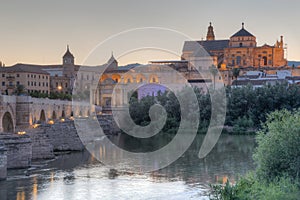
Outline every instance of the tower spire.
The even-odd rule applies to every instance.
[[[213,27],[211,21],[209,24],[207,35],[206,40],[211,41],[211,40],[215,40],[215,37]]]
[[[242,29],[244,29],[244,27],[245,23],[243,21],[242,25]]]

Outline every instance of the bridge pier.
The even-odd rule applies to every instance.
[[[0,142],[0,181],[3,180],[5,180],[7,176],[7,152],[5,147],[3,143]]]

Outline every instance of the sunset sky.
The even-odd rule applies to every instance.
[[[227,39],[241,28],[241,23],[245,22],[246,29],[257,37],[258,45],[268,44],[273,45],[282,34],[288,46],[288,60],[300,60],[300,11],[300,0],[254,0],[250,1],[242,0],[184,0],[95,0],[91,1],[73,0],[53,0],[49,1],[35,0],[18,1],[14,0],[7,1],[0,0],[0,60],[8,66],[17,63],[24,63],[47,64],[61,63],[61,59],[68,43],[78,65],[83,63],[95,65],[103,64],[111,55],[112,50],[122,65],[137,62],[145,63],[149,60],[179,59],[181,53],[184,40],[205,38],[209,22],[212,22],[215,30],[216,39]],[[103,45],[97,46],[106,39],[123,31],[143,27],[160,27],[164,29],[138,29],[123,33],[106,41]],[[168,30],[169,28],[178,32]],[[92,52],[93,56],[88,57]]]

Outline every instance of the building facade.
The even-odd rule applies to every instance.
[[[22,64],[17,64],[11,67],[0,67],[0,88],[1,94],[8,95],[16,94],[21,93],[29,93],[38,92],[46,95],[50,94],[50,74],[43,70],[38,66]]]
[[[224,40],[216,40],[212,24],[210,23],[207,34],[206,40],[198,41],[186,41],[183,48],[182,59],[190,61],[194,57],[200,46],[213,58],[214,64],[220,68],[222,65],[230,68],[237,67],[241,68],[250,67],[258,68],[263,67],[281,67],[287,65],[287,61],[284,56],[285,54],[283,36],[280,37],[280,41],[276,41],[275,45],[267,45],[257,46],[256,37],[245,29],[243,22],[242,28],[228,39]]]

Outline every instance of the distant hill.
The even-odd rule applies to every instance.
[[[292,66],[291,67],[294,65],[296,67],[300,66],[300,61],[288,61],[288,66]]]

